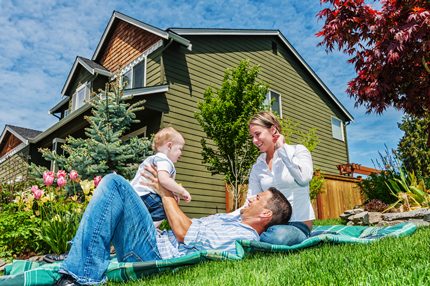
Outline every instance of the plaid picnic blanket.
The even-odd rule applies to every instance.
[[[342,225],[324,226],[316,226],[312,231],[310,237],[301,243],[293,246],[280,245],[276,245],[255,241],[241,240],[236,242],[236,255],[225,252],[217,251],[202,251],[177,258],[155,261],[129,263],[119,262],[115,259],[112,259],[107,271],[108,280],[119,282],[130,280],[135,280],[151,274],[172,270],[182,267],[199,263],[203,261],[216,260],[239,260],[244,258],[246,254],[253,251],[272,252],[291,252],[306,248],[322,243],[352,243],[367,244],[385,237],[401,237],[410,235],[414,233],[416,229],[415,225],[411,223],[402,223],[392,226],[382,227],[346,226]],[[6,266],[4,276],[0,276],[0,286],[13,285],[53,285],[60,277],[58,270],[61,263],[50,263],[34,262],[22,260],[17,260]]]

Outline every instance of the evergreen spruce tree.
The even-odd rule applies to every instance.
[[[136,118],[135,112],[144,109],[143,105],[145,101],[139,101],[131,105],[125,101],[121,84],[117,81],[107,84],[105,90],[101,91],[97,94],[91,97],[90,102],[92,106],[92,115],[84,117],[89,123],[89,127],[85,128],[85,133],[88,138],[74,138],[70,136],[66,138],[66,142],[62,147],[65,152],[64,156],[47,149],[41,149],[43,157],[47,160],[55,160],[60,169],[71,170],[77,170],[82,179],[91,179],[95,176],[100,175],[102,176],[112,172],[115,172],[129,179],[133,176],[136,171],[138,164],[148,155],[150,143],[148,139],[134,137],[124,140],[123,137],[132,124],[140,122]]]

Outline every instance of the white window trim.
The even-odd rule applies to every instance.
[[[85,100],[88,100],[89,98],[90,91],[91,87],[90,86],[90,82],[85,82],[85,83],[80,85],[73,94],[72,99],[72,110],[71,112],[73,112],[78,109],[85,105]],[[84,103],[80,106],[77,109],[76,106],[77,95],[82,89],[86,89],[85,94]],[[68,113],[70,114],[70,112]]]
[[[330,124],[332,129],[332,137],[337,140],[339,140],[343,142],[345,141],[344,130],[344,122],[338,118],[334,116],[331,116]],[[340,123],[341,135],[342,139],[334,137],[333,130],[333,119],[335,119],[339,121]]]
[[[123,85],[122,78],[123,80],[123,75],[130,71],[131,71],[130,76],[130,81],[129,85],[132,87],[129,89],[133,89],[134,77],[134,67],[144,61],[144,70],[143,87],[146,87],[147,71],[147,57],[146,55],[142,55],[124,68],[121,72],[121,85]]]
[[[120,71],[121,81],[121,85],[122,83],[122,77],[125,73],[129,71],[143,60],[145,61],[144,66],[145,73],[144,71],[143,87],[146,87],[147,73],[147,58],[149,54],[150,54],[159,48],[163,46],[163,40],[160,40],[154,44],[142,53],[141,55],[131,62]],[[131,80],[131,86],[134,86],[132,85],[133,79],[131,79]],[[112,79],[116,78],[114,76]]]
[[[58,144],[60,143],[64,144],[66,141],[65,139],[59,138],[54,138],[52,142],[52,151],[56,153],[58,148]],[[51,160],[50,170],[53,171],[57,171],[57,162],[55,160]]]
[[[266,96],[272,92],[273,92],[279,95],[279,102],[280,112],[279,116],[282,120],[283,116],[282,107],[282,97],[281,93],[275,90],[269,88],[267,93]],[[269,102],[269,110],[272,111],[272,106]],[[272,97],[270,94],[270,102],[272,98]]]

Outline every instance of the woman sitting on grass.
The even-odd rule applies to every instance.
[[[270,187],[274,187],[280,190],[290,202],[292,206],[292,216],[288,225],[278,225],[272,226],[260,236],[260,241],[276,244],[291,245],[300,243],[308,237],[312,228],[313,221],[315,217],[309,194],[309,184],[313,175],[313,167],[311,155],[305,146],[301,145],[291,145],[285,144],[285,139],[281,132],[281,126],[279,122],[273,114],[269,112],[260,112],[251,119],[249,125],[249,129],[254,145],[260,150],[261,154],[252,168],[249,180],[249,184],[247,197],[249,198],[258,194]]]

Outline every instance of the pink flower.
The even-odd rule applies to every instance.
[[[76,182],[79,176],[77,171],[76,170],[72,170],[71,172],[70,170],[69,176],[72,181]]]
[[[57,178],[64,177],[64,178],[68,176],[67,175],[66,171],[62,170],[59,170],[57,173]]]
[[[32,194],[33,192],[34,199],[38,200],[38,199],[42,198],[41,197],[44,193],[44,191],[40,189],[39,189],[37,185],[33,185],[31,188]]]
[[[102,178],[102,176],[98,176],[94,177],[94,184],[96,188],[100,182]]]
[[[66,185],[67,182],[66,177],[62,176],[61,176],[57,178],[57,184],[59,188],[60,186],[60,188]]]
[[[47,186],[51,186],[53,184],[54,180],[55,176],[54,178],[54,173],[51,171],[45,171],[43,174],[43,180],[45,185]]]

